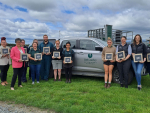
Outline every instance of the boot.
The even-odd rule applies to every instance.
[[[108,88],[112,87],[111,86],[111,83],[108,83],[107,89]]]
[[[107,88],[107,83],[105,83],[104,87]]]

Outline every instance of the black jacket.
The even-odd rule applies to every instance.
[[[133,53],[138,54],[142,53],[144,59],[145,57],[146,59],[147,53],[147,49],[145,44],[143,43],[141,43],[137,45],[131,44],[132,52]],[[133,57],[132,58],[133,60]]]
[[[128,46],[130,46],[126,43],[123,47],[120,43],[120,45],[118,45],[118,52],[123,51],[125,52],[125,58],[128,54]]]
[[[56,47],[53,47],[52,50],[52,55],[53,57],[53,52],[56,51],[56,52],[60,52],[60,55],[61,59],[55,58],[51,60],[62,60],[63,58],[62,51],[63,53],[63,48],[59,48],[58,51]]]

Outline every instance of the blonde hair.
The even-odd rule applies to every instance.
[[[61,43],[60,42],[59,40],[56,40],[55,43],[57,42]]]
[[[111,41],[112,43],[112,39],[109,37],[108,36],[107,41]]]

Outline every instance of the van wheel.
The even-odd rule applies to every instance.
[[[120,84],[119,76],[119,72],[117,67],[114,67],[112,74],[113,78],[112,76],[112,81],[115,83],[119,83]],[[133,72],[130,68],[128,75],[128,84],[132,84],[131,83],[133,80],[134,74],[133,76]]]

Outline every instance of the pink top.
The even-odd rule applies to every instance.
[[[12,60],[12,67],[15,68],[21,68],[23,64],[23,62],[19,62],[20,58],[20,56],[21,52],[19,50],[17,46],[16,46],[12,48],[11,51],[10,56]],[[24,54],[25,52],[25,51],[23,47],[21,47],[21,49],[23,52]]]

